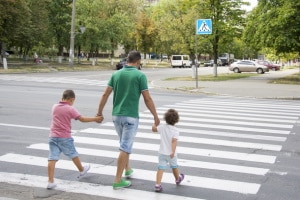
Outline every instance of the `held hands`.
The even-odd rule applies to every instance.
[[[103,120],[104,119],[103,116],[96,115],[98,116],[94,117],[96,118],[96,122],[99,123],[101,123]]]
[[[158,117],[154,119],[154,123],[156,127],[157,126],[160,124],[160,119]]]
[[[154,123],[152,126],[152,132],[157,132],[158,130],[157,131],[157,127]]]

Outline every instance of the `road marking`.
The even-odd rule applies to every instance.
[[[180,122],[177,126],[180,131],[180,142],[187,143],[178,147],[179,155],[178,164],[184,168],[218,170],[213,173],[231,172],[228,179],[219,179],[187,175],[182,185],[192,187],[234,192],[245,194],[256,194],[259,190],[261,183],[252,183],[254,179],[247,177],[264,176],[268,173],[272,173],[269,168],[275,163],[277,155],[286,139],[299,117],[299,105],[281,101],[275,105],[268,101],[249,101],[238,99],[207,98],[203,99],[187,101],[157,108],[158,114],[162,116],[168,108],[174,108],[180,112]],[[107,122],[96,128],[90,128],[78,131],[73,130],[75,142],[107,148],[115,148],[117,151],[77,147],[78,152],[83,155],[109,158],[114,161],[118,156],[119,143],[112,122]],[[147,111],[140,113],[140,123],[137,138],[150,139],[155,143],[134,142],[134,149],[146,150],[152,155],[132,154],[131,159],[137,162],[150,163],[157,166],[157,153],[159,141],[159,135],[151,133],[151,127],[153,123],[152,115]],[[84,179],[85,183],[73,181],[69,183],[86,188],[82,193],[96,185],[95,192],[101,196],[106,196],[98,192],[108,187],[107,197],[130,199],[135,195],[140,199],[141,193],[152,199],[184,199],[184,196],[177,196],[167,195],[163,197],[152,192],[128,189],[122,190],[121,196],[116,196],[111,186],[106,186],[85,182],[89,179]],[[47,158],[12,153],[0,156],[0,161],[14,163],[47,167]],[[92,164],[91,173],[111,176],[115,175],[116,167],[97,164]],[[156,171],[146,170],[136,168],[133,178],[155,182]],[[76,168],[71,161],[59,160],[58,168],[76,172]],[[48,130],[50,128],[1,123],[0,126],[8,126],[22,128]],[[48,151],[48,144],[43,143],[28,145],[29,149]],[[166,173],[164,182],[174,184],[172,173]],[[40,177],[39,187],[45,187],[46,174]],[[83,133],[94,134],[95,137],[82,137]],[[182,159],[180,157],[195,157],[200,158],[194,160]],[[77,84],[85,84],[86,79],[77,80]],[[224,146],[223,150],[213,150],[209,148],[221,148],[217,146]],[[67,189],[70,186],[65,186],[65,180],[57,180],[62,181],[61,185]],[[196,148],[202,144],[211,146],[204,148]],[[262,163],[265,168],[253,167]],[[11,178],[9,174],[3,172],[3,176]],[[128,196],[124,196],[123,191],[129,191]],[[213,162],[195,161],[205,159]],[[59,80],[68,84],[68,80],[61,79]],[[263,154],[257,154],[257,150],[262,150]],[[241,161],[248,161],[242,164],[238,165]],[[56,82],[54,78],[48,80]],[[195,144],[187,147],[186,144]],[[239,173],[236,177],[233,173]],[[16,176],[28,176],[22,174]],[[39,77],[40,81],[44,79]],[[231,179],[243,180],[237,181]],[[206,175],[210,177],[216,176]]]
[[[107,80],[103,80],[103,81],[87,79],[73,78],[67,77],[69,78],[59,77],[54,77],[56,78],[50,77],[43,77],[25,76],[20,76],[6,75],[2,75],[4,76],[0,76],[0,80],[4,80],[23,81],[35,82],[56,83],[64,83],[82,85],[86,85],[103,86],[107,86]]]
[[[281,145],[275,145],[263,143],[259,143],[241,142],[227,140],[211,139],[196,137],[180,136],[180,142],[186,142],[200,144],[206,144],[222,146],[234,147],[245,148],[259,149],[263,150],[280,151],[282,147]],[[82,130],[79,132],[90,133],[91,133],[103,135],[116,135],[116,134],[115,130],[102,129],[94,128],[90,128],[88,129]],[[138,131],[138,133],[135,138],[145,138],[150,139],[159,140],[159,136],[156,134],[151,134],[144,132],[142,132]]]
[[[208,135],[225,137],[236,138],[243,138],[255,140],[265,140],[282,142],[286,141],[286,137],[273,136],[261,135],[256,134],[234,133],[218,131],[202,130],[200,131],[196,129],[194,129],[180,128],[180,133],[192,133],[202,135]],[[140,124],[138,128],[139,128],[139,130],[148,130],[152,127],[149,126]],[[102,128],[104,126],[111,126],[112,128],[113,124],[111,123],[104,123],[106,124],[101,124]],[[138,130],[138,134],[140,134],[140,133]]]
[[[179,166],[182,166],[194,168],[201,168],[224,171],[227,171],[239,173],[259,175],[264,175],[269,172],[269,169],[263,168],[251,167],[236,165],[224,164],[208,162],[196,161],[184,159],[179,158],[178,161]],[[77,150],[80,154],[85,155],[90,155],[100,157],[105,157],[112,158],[114,159],[118,157],[119,153],[118,151],[109,151],[96,149],[84,148],[76,147]],[[152,163],[157,164],[157,156],[153,156],[135,153],[130,155],[130,160],[134,160],[139,161]],[[49,144],[39,143],[37,144],[33,144],[27,147],[27,148],[39,150],[49,151]]]
[[[209,157],[222,158],[227,159],[240,160],[252,162],[270,163],[274,163],[276,159],[276,156],[272,156],[259,154],[255,153],[242,153],[227,151],[223,151],[207,149],[195,148],[190,148],[178,146],[178,152],[180,152],[180,154],[184,154],[202,156]],[[114,140],[95,138],[85,137],[73,136],[74,140],[78,143],[89,144],[99,145],[113,147],[119,147],[119,142],[118,140]],[[151,144],[145,143],[135,142],[133,146],[134,149],[139,149],[143,150],[156,151],[159,149],[159,144]]]
[[[300,112],[298,112],[294,110],[280,110],[280,111],[276,109],[267,109],[259,108],[243,107],[239,108],[234,106],[234,101],[232,106],[212,105],[201,105],[201,103],[199,103],[199,105],[190,104],[186,103],[177,103],[173,105],[164,105],[164,107],[183,108],[189,109],[193,109],[194,111],[205,110],[213,111],[215,110],[219,111],[232,112],[234,109],[234,113],[239,113],[237,114],[245,113],[249,113],[253,114],[260,113],[272,115],[283,116],[284,118],[285,114],[288,118],[289,116],[293,117],[297,117],[299,113]]]
[[[55,179],[56,183],[58,184],[55,190],[74,193],[91,195],[95,196],[111,198],[120,199],[140,200],[142,196],[142,199],[147,199],[151,200],[155,199],[160,200],[183,200],[181,199],[190,200],[204,200],[197,198],[190,198],[182,196],[173,195],[161,193],[142,191],[144,190],[136,190],[128,188],[124,189],[117,190],[113,190],[112,186],[105,186],[100,184],[90,183],[75,181],[70,181],[59,179]],[[6,182],[11,184],[15,184],[24,186],[41,188],[45,188],[45,192],[48,191],[45,187],[46,187],[46,177],[34,175],[13,173],[6,173],[0,172],[1,182]]]
[[[210,128],[217,129],[228,130],[233,131],[231,130],[240,131],[247,131],[252,132],[267,133],[278,134],[287,135],[290,133],[290,129],[284,130],[273,129],[263,128],[256,128],[244,126],[235,126],[229,125],[211,124],[207,123],[203,124],[198,123],[184,122],[181,121],[179,126],[178,127],[186,126],[190,127],[203,128]],[[141,119],[138,121],[145,123],[153,124],[153,120],[149,119]]]
[[[243,194],[256,194],[260,188],[260,184],[237,181],[226,180],[186,175],[185,181],[181,184],[187,186],[226,191],[242,193]],[[47,159],[43,157],[32,156],[17,154],[9,153],[0,157],[0,161],[7,162],[23,164],[34,166],[38,166],[47,167]],[[104,175],[108,175],[115,176],[116,167],[107,165],[91,164],[92,166],[88,173]],[[156,176],[156,171],[153,171],[138,169],[135,168],[133,177],[141,180],[154,181]],[[75,171],[75,167],[72,161],[60,160],[56,165],[56,169],[62,169]],[[164,172],[164,183],[175,184],[174,178],[172,173]]]
[[[219,118],[231,120],[236,120],[240,121],[241,120],[254,121],[273,122],[278,123],[291,124],[295,122],[296,117],[289,117],[288,119],[280,118],[274,118],[274,115],[258,115],[260,114],[247,116],[243,115],[237,116],[239,115],[231,115],[234,113],[227,113],[215,111],[210,112],[198,113],[194,113],[190,111],[196,111],[192,109],[178,109],[179,112],[180,110],[180,115],[183,116],[195,117],[200,118],[214,118],[218,119]],[[157,113],[163,115],[165,112],[166,108],[159,107],[158,109],[157,107]],[[148,114],[143,114],[143,116],[151,115],[149,110]]]
[[[252,122],[250,119],[245,121],[242,121],[242,119],[237,120],[231,119],[219,119],[201,118],[189,117],[181,116],[180,119],[181,120],[198,123],[220,123],[234,125],[243,125],[248,126],[263,127],[274,128],[291,129],[295,120],[291,121],[288,122],[291,124],[285,124],[281,122],[279,123],[274,122],[272,123],[268,123],[265,121],[260,122],[261,119],[257,118],[255,122]],[[149,115],[141,114],[140,116],[146,117],[151,115]],[[220,117],[221,116],[217,117],[220,118]]]
[[[209,98],[201,99],[195,99],[184,101],[178,103],[190,103],[200,105],[206,105],[204,106],[211,105],[209,106],[218,105],[224,107],[224,106],[235,107],[233,108],[240,107],[245,108],[245,106],[248,108],[252,108],[255,110],[259,110],[258,108],[268,109],[279,110],[277,109],[290,110],[295,111],[294,108],[300,108],[300,106],[296,101],[272,99],[259,99],[259,102],[255,99],[251,98],[246,98],[240,97],[242,98],[229,97],[231,98],[225,97],[219,97],[215,98],[207,97]],[[287,108],[287,104],[289,105]],[[289,107],[292,106],[293,108]]]
[[[26,128],[35,129],[46,130],[50,130],[50,128],[48,127],[44,127],[32,126],[20,125],[14,124],[0,123],[0,126],[16,127],[21,128]]]

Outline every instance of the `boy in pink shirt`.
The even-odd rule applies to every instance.
[[[80,173],[78,178],[84,176],[90,168],[90,165],[82,166],[81,162],[78,156],[71,133],[71,120],[73,119],[78,120],[82,122],[96,122],[101,123],[103,119],[103,116],[89,117],[85,117],[80,115],[80,114],[73,106],[75,99],[75,94],[73,90],[65,90],[63,94],[62,99],[59,103],[53,105],[52,110],[52,120],[49,138],[49,150],[48,167],[48,182],[47,189],[53,189],[58,185],[54,181],[54,176],[55,164],[59,159],[61,152],[68,157],[73,161]]]

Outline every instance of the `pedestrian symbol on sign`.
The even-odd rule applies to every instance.
[[[196,25],[196,34],[212,34],[212,24],[211,19],[200,19],[202,20],[197,20]]]
[[[210,31],[210,30],[205,21],[203,21],[201,27],[200,25],[200,29],[199,32]]]

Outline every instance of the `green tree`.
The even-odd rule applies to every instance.
[[[79,0],[78,3],[81,6],[78,6],[78,19],[80,23],[87,27],[85,37],[85,47],[90,49],[94,51],[98,51],[100,49],[105,51],[107,50],[111,51],[111,55],[114,55],[114,50],[118,48],[118,44],[122,44],[126,45],[126,43],[134,30],[134,25],[136,21],[139,10],[142,4],[140,0],[137,1],[133,0],[92,0],[88,1],[84,0]]]
[[[24,55],[23,57],[27,56],[29,51],[35,48],[34,51],[37,51],[38,54],[42,54],[44,53],[36,48],[40,46],[46,48],[51,46],[51,38],[49,41],[48,27],[49,23],[48,22],[48,11],[45,9],[50,0],[26,0],[29,11],[29,16],[22,16],[27,18],[22,21],[27,23],[22,27],[22,29],[17,32],[18,37],[14,43],[14,45],[19,47],[19,53]]]
[[[209,16],[202,16],[205,18],[211,18],[213,25],[213,31],[212,35],[208,37],[211,42],[213,47],[213,52],[214,62],[216,65],[219,52],[219,45],[227,47],[227,53],[231,53],[229,48],[232,44],[235,38],[241,36],[244,25],[245,19],[244,21],[245,10],[241,10],[241,6],[247,4],[240,0],[234,0],[236,1],[228,0],[209,0],[204,4],[202,9],[207,9],[209,11],[204,14]],[[217,70],[214,73],[215,77],[217,74]]]
[[[241,35],[245,20],[244,19],[245,10],[241,10],[241,6],[247,4],[241,0],[177,0],[171,1],[163,0],[157,5],[153,15],[158,27],[160,27],[158,34],[161,42],[170,44],[169,47],[173,53],[189,53],[193,59],[195,52],[195,45],[197,44],[199,52],[208,53],[214,57],[216,62],[218,55],[219,46],[229,46],[235,38]],[[197,19],[212,19],[213,25],[213,35],[206,35],[196,36],[195,23]],[[197,42],[194,41],[196,37]]]
[[[191,6],[189,5],[190,1],[186,0],[173,0],[175,1],[162,0],[155,7],[152,12],[152,16],[153,20],[158,28],[158,34],[157,39],[155,44],[161,53],[174,54],[188,54],[194,57],[195,49],[194,34],[195,36],[195,12]]]
[[[300,37],[299,39],[300,31],[300,2],[292,0],[278,0],[274,1],[266,0],[260,0],[257,7],[253,11],[247,18],[247,25],[245,29],[243,37],[245,42],[252,48],[257,51],[266,48],[271,48],[275,50],[276,54],[294,52],[300,52]]]
[[[24,27],[26,27],[28,22],[28,19],[30,15],[28,7],[25,0],[0,0],[0,38],[1,56],[3,57],[5,55],[6,45],[10,46],[12,45],[19,39],[20,35],[19,33],[24,31]]]
[[[72,4],[72,0],[51,0],[48,5],[47,9],[49,12],[49,28],[48,30],[55,39],[55,44],[58,48],[58,54],[59,56],[63,56],[63,52],[64,48],[69,46],[70,38],[71,20]]]
[[[153,47],[153,44],[157,35],[157,30],[153,22],[146,14],[146,12],[141,12],[138,18],[138,21],[135,27],[135,31],[134,36],[135,37],[137,46],[140,51],[144,52],[144,57],[145,57],[147,52],[150,52],[151,47]]]

